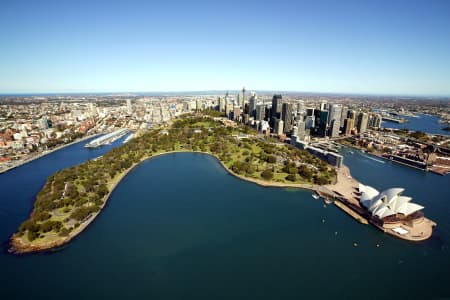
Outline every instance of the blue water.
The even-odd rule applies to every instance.
[[[51,254],[37,254],[18,257],[4,253],[0,255],[0,281],[2,294],[8,299],[236,299],[328,299],[333,298],[364,299],[426,299],[450,296],[450,287],[445,283],[450,276],[450,193],[448,187],[450,177],[444,177],[389,163],[383,164],[344,150],[345,163],[350,166],[355,177],[380,189],[399,185],[406,188],[405,194],[424,205],[426,215],[438,223],[435,236],[425,243],[413,244],[387,236],[371,226],[359,224],[333,205],[327,206],[311,197],[311,192],[260,187],[237,179],[227,174],[215,159],[207,155],[188,153],[161,156],[143,163],[132,171],[115,190],[105,209],[84,233],[62,250]],[[4,242],[30,211],[34,194],[38,191],[51,171],[103,154],[105,147],[90,152],[78,144],[0,176],[1,197],[0,216],[0,237]]]
[[[416,117],[401,117],[408,120],[408,122],[402,124],[384,121],[382,123],[382,127],[387,128],[403,129],[404,128],[414,131],[420,131],[433,134],[438,134],[449,135],[449,132],[441,129],[448,125],[438,123],[439,119],[435,116],[429,115],[423,115],[423,114]]]

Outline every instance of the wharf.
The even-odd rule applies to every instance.
[[[335,200],[334,203],[336,206],[340,208],[349,215],[359,222],[363,224],[369,224],[367,220],[349,207],[350,206],[347,206],[340,201],[339,200]]]

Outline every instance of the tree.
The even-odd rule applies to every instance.
[[[270,156],[266,156],[268,157],[266,158],[268,163],[275,163],[276,161],[276,157],[272,155],[268,155]]]
[[[273,173],[271,169],[267,169],[265,170],[261,173],[261,177],[266,180],[271,180],[273,177]]]

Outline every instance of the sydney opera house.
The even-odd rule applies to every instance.
[[[365,208],[369,217],[371,223],[385,232],[403,239],[415,241],[425,240],[432,235],[432,229],[436,224],[432,221],[424,217],[422,210],[425,207],[411,202],[412,198],[402,195],[404,188],[391,188],[381,192],[378,191],[372,187],[360,184],[359,187],[360,198],[359,199],[361,207]]]

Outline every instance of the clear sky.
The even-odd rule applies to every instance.
[[[185,91],[239,89],[244,85],[250,90],[270,90],[349,93],[450,95],[450,1],[426,0],[381,0],[285,1],[281,0],[237,1],[232,0],[210,1],[119,1],[69,0],[47,1],[1,0],[0,5],[0,93],[166,91]]]

